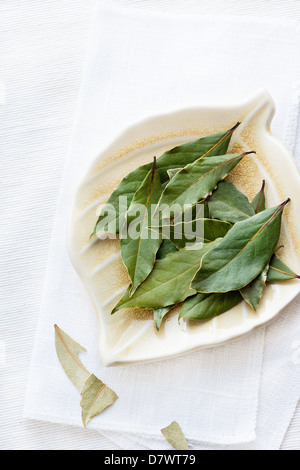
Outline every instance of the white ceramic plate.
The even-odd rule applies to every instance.
[[[152,160],[154,155],[158,157],[166,151],[180,144],[197,139],[202,136],[229,129],[239,120],[243,123],[234,134],[229,151],[239,152],[255,150],[257,155],[243,160],[232,173],[230,179],[251,198],[258,192],[264,178],[266,182],[267,207],[273,207],[290,197],[292,201],[285,210],[281,241],[284,246],[280,253],[281,258],[296,272],[300,272],[300,177],[292,156],[271,134],[270,126],[275,110],[273,99],[264,91],[244,102],[236,105],[193,108],[151,118],[128,129],[104,152],[96,158],[81,184],[75,196],[68,231],[68,245],[71,258],[93,301],[99,322],[99,351],[102,362],[107,365],[154,360],[173,356],[198,348],[212,347],[240,337],[267,323],[276,317],[300,292],[300,282],[295,280],[268,286],[256,314],[245,302],[217,318],[206,322],[195,322],[182,321],[178,323],[176,310],[166,318],[159,333],[155,331],[152,311],[132,310],[123,310],[111,316],[110,312],[128,286],[129,278],[122,262],[118,240],[107,240],[89,239],[101,207],[124,177],[135,168]]]

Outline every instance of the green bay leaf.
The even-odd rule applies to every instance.
[[[242,289],[256,278],[262,271],[271,258],[279,239],[281,227],[281,219],[284,207],[289,201],[289,200],[279,206],[262,212],[236,224],[233,227],[221,241],[218,245],[204,256],[199,270],[191,283],[191,287],[201,293],[219,293]]]
[[[199,200],[207,198],[216,188],[219,182],[225,178],[248,153],[242,154],[233,154],[201,158],[185,167],[174,176],[165,189],[160,199],[156,217],[158,217],[158,213],[163,218],[170,218],[170,207],[175,217],[184,210],[184,206],[194,204]]]
[[[230,310],[242,302],[243,299],[239,291],[233,291],[228,293],[204,294],[198,294],[186,300],[183,305],[178,318],[185,318],[191,320],[208,320],[216,317]]]
[[[127,213],[127,231],[124,238],[121,238],[121,252],[123,261],[128,271],[132,283],[131,294],[133,294],[138,287],[146,278],[151,272],[156,259],[156,255],[162,241],[161,237],[158,233],[157,237],[148,227],[151,223],[151,204],[156,205],[162,192],[162,188],[159,175],[154,163],[153,168],[147,175],[141,186],[135,194]],[[131,234],[131,225],[133,229]],[[139,212],[139,217],[136,216]]]
[[[256,311],[257,311],[260,301],[263,295],[264,290],[266,286],[267,277],[269,269],[269,264],[267,264],[261,274],[248,285],[241,290],[241,294],[246,302]]]
[[[227,151],[233,133],[240,123],[228,131],[222,132],[201,138],[195,141],[178,146],[166,152],[157,159],[157,167],[162,185],[169,181],[168,170],[185,166],[204,156],[224,155]],[[140,167],[133,171],[124,178],[116,189],[111,195],[107,203],[103,208],[92,233],[91,237],[102,231],[111,231],[114,233],[119,233],[123,225],[127,211],[134,195],[151,169],[153,163],[149,163]],[[106,222],[106,212],[114,209],[116,216],[114,222],[109,225]],[[120,196],[127,197],[127,202],[120,207]],[[115,224],[115,232],[110,227]]]
[[[270,268],[268,272],[267,281],[269,282],[273,282],[284,281],[294,279],[300,279],[300,276],[298,275],[292,270],[275,254],[272,258],[270,264]]]
[[[189,448],[185,437],[179,424],[175,421],[173,421],[170,425],[165,428],[161,429],[161,432],[166,440],[170,443],[173,448],[177,450],[188,450]]]
[[[255,211],[246,196],[242,193],[229,181],[224,181],[219,184],[217,189],[208,200],[209,209],[212,217],[218,219],[232,223],[235,223],[255,215]]]
[[[207,136],[199,139],[176,147],[164,153],[157,161],[157,166],[162,183],[166,182],[169,178],[168,174],[168,170],[176,168],[181,168],[191,163],[200,158],[218,155],[222,155],[226,154],[233,133],[241,123],[237,123],[233,128],[227,131]]]
[[[161,260],[157,260],[151,273],[146,280],[142,283],[130,298],[128,289],[113,310],[112,313],[125,308],[133,308],[158,309],[178,304],[197,292],[190,288],[191,281],[199,268],[201,260],[205,254],[221,241],[217,239],[215,242],[204,244],[199,247],[195,250],[190,250],[182,249],[168,255]]]

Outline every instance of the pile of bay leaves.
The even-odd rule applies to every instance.
[[[276,252],[281,230],[282,213],[289,199],[276,207],[266,209],[265,196],[265,182],[252,202],[230,182],[225,177],[245,158],[250,158],[255,152],[236,154],[227,153],[231,138],[239,123],[230,130],[209,136],[174,148],[152,162],[138,168],[125,177],[102,210],[95,227],[92,236],[105,232],[116,234],[120,239],[122,259],[128,271],[131,283],[127,290],[112,312],[127,308],[153,309],[155,326],[159,331],[163,318],[176,306],[181,305],[179,317],[191,320],[208,320],[229,310],[245,300],[256,312],[267,282],[274,282],[300,278],[281,261]],[[195,229],[196,225],[202,227],[200,236]]]

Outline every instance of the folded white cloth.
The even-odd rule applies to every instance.
[[[128,125],[146,116],[178,108],[199,105],[204,102],[244,99],[261,87],[267,88],[275,99],[277,110],[273,131],[292,151],[295,143],[299,98],[300,65],[297,59],[299,36],[298,23],[291,21],[264,21],[241,18],[203,16],[199,17],[163,15],[112,8],[107,2],[100,2],[95,18],[80,97],[78,113],[61,189],[50,249],[45,289],[30,374],[24,413],[26,417],[60,423],[81,425],[78,392],[67,379],[59,364],[55,354],[53,324],[57,324],[89,350],[82,359],[87,368],[117,392],[120,398],[113,406],[91,421],[89,427],[104,431],[129,433],[142,435],[144,442],[159,442],[164,446],[159,430],[175,419],[180,423],[188,440],[196,446],[217,444],[221,446],[254,442],[256,437],[259,387],[263,377],[261,397],[268,393],[268,386],[278,378],[273,375],[276,369],[267,368],[261,376],[264,340],[264,329],[234,343],[205,351],[196,351],[182,357],[151,364],[106,368],[101,365],[97,351],[97,323],[91,302],[69,260],[65,242],[66,222],[73,192],[86,166],[86,161],[103,149]],[[271,362],[280,360],[280,350],[270,351]],[[292,369],[289,380],[294,380]],[[123,442],[129,449],[131,444]],[[291,313],[294,320],[295,309]]]

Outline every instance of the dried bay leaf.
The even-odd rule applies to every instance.
[[[256,196],[251,203],[251,205],[253,208],[256,214],[265,210],[266,209],[265,190],[265,181],[264,179],[262,187],[260,191]]]
[[[131,294],[133,294],[138,287],[146,278],[152,270],[156,257],[157,252],[162,242],[162,238],[159,234],[155,237],[148,227],[151,223],[151,213],[150,209],[152,204],[157,204],[162,192],[162,188],[159,175],[156,169],[155,159],[153,167],[148,173],[141,186],[135,194],[127,213],[127,222],[129,230],[125,238],[121,238],[121,251],[123,262],[127,269],[132,283]],[[143,212],[140,216],[142,220],[139,224],[139,229],[137,233],[130,233],[130,226],[137,221],[137,214],[142,208]]]
[[[291,200],[288,200],[277,207],[266,210],[243,221],[236,223],[233,227],[214,249],[211,250],[203,257],[200,269],[195,276],[191,284],[191,287],[201,293],[219,293],[242,289],[256,278],[262,271],[269,262],[274,252],[279,239],[281,227],[281,218],[285,205]]]
[[[58,358],[66,374],[71,381],[76,387],[80,391],[90,374],[86,369],[81,362],[78,357],[80,351],[86,352],[86,349],[76,342],[68,335],[56,325],[54,325],[55,331],[55,345]]]
[[[79,352],[87,350],[75,341],[55,324],[55,345],[58,358],[67,376],[80,392],[82,397],[81,401],[82,415],[82,420],[85,427],[92,418],[99,414],[116,401],[118,396],[100,380],[86,369],[78,357]]]
[[[157,211],[162,218],[166,218],[170,217],[170,206],[175,216],[183,211],[185,205],[190,205],[194,204],[198,201],[205,199],[215,190],[219,182],[223,180],[238,164],[245,156],[255,152],[249,152],[241,154],[233,154],[200,158],[194,162],[186,166],[173,177],[166,187],[160,199]]]
[[[178,304],[197,292],[189,287],[194,276],[198,270],[203,256],[221,241],[217,239],[215,242],[204,244],[199,247],[190,250],[182,249],[168,255],[164,259],[157,260],[151,273],[146,280],[142,283],[130,298],[128,289],[111,313],[127,308],[133,308],[158,309]]]
[[[170,425],[165,428],[161,429],[161,432],[166,440],[170,443],[173,448],[177,450],[188,450],[189,448],[185,437],[179,424],[175,421],[173,421]]]
[[[85,383],[81,391],[82,398],[80,403],[82,410],[82,420],[85,427],[92,418],[96,416],[102,412],[108,407],[114,403],[118,398],[115,392],[108,387],[100,380],[93,374],[91,374]]]
[[[222,155],[226,154],[233,133],[240,123],[237,123],[233,128],[228,131],[217,133],[176,147],[165,153],[157,159],[157,167],[162,185],[169,181],[168,170],[188,165],[201,157],[207,156]],[[119,233],[125,219],[125,215],[129,207],[135,193],[138,189],[151,169],[153,163],[149,163],[140,167],[133,171],[124,178],[118,187],[111,195],[107,203],[102,210],[91,236],[95,236],[99,232],[112,230],[105,221],[107,211],[113,206],[116,214],[115,225],[115,233]],[[119,208],[120,196],[127,197],[127,204]]]
[[[218,219],[232,223],[235,223],[255,215],[255,211],[245,195],[239,191],[235,187],[230,181],[224,181],[219,184],[217,189],[208,200],[208,202],[210,213],[213,218]]]
[[[272,258],[270,264],[270,268],[268,272],[267,281],[270,282],[275,282],[288,280],[295,279],[300,279],[300,276],[298,275],[292,270],[275,254]]]
[[[262,297],[264,290],[266,286],[267,277],[269,269],[269,264],[267,264],[261,274],[248,285],[241,290],[241,294],[246,302],[256,311],[257,311],[259,303]]]
[[[242,302],[243,298],[239,291],[234,291],[223,294],[198,294],[186,300],[183,305],[179,315],[179,319],[184,318],[192,320],[208,320],[220,315],[230,310]]]

